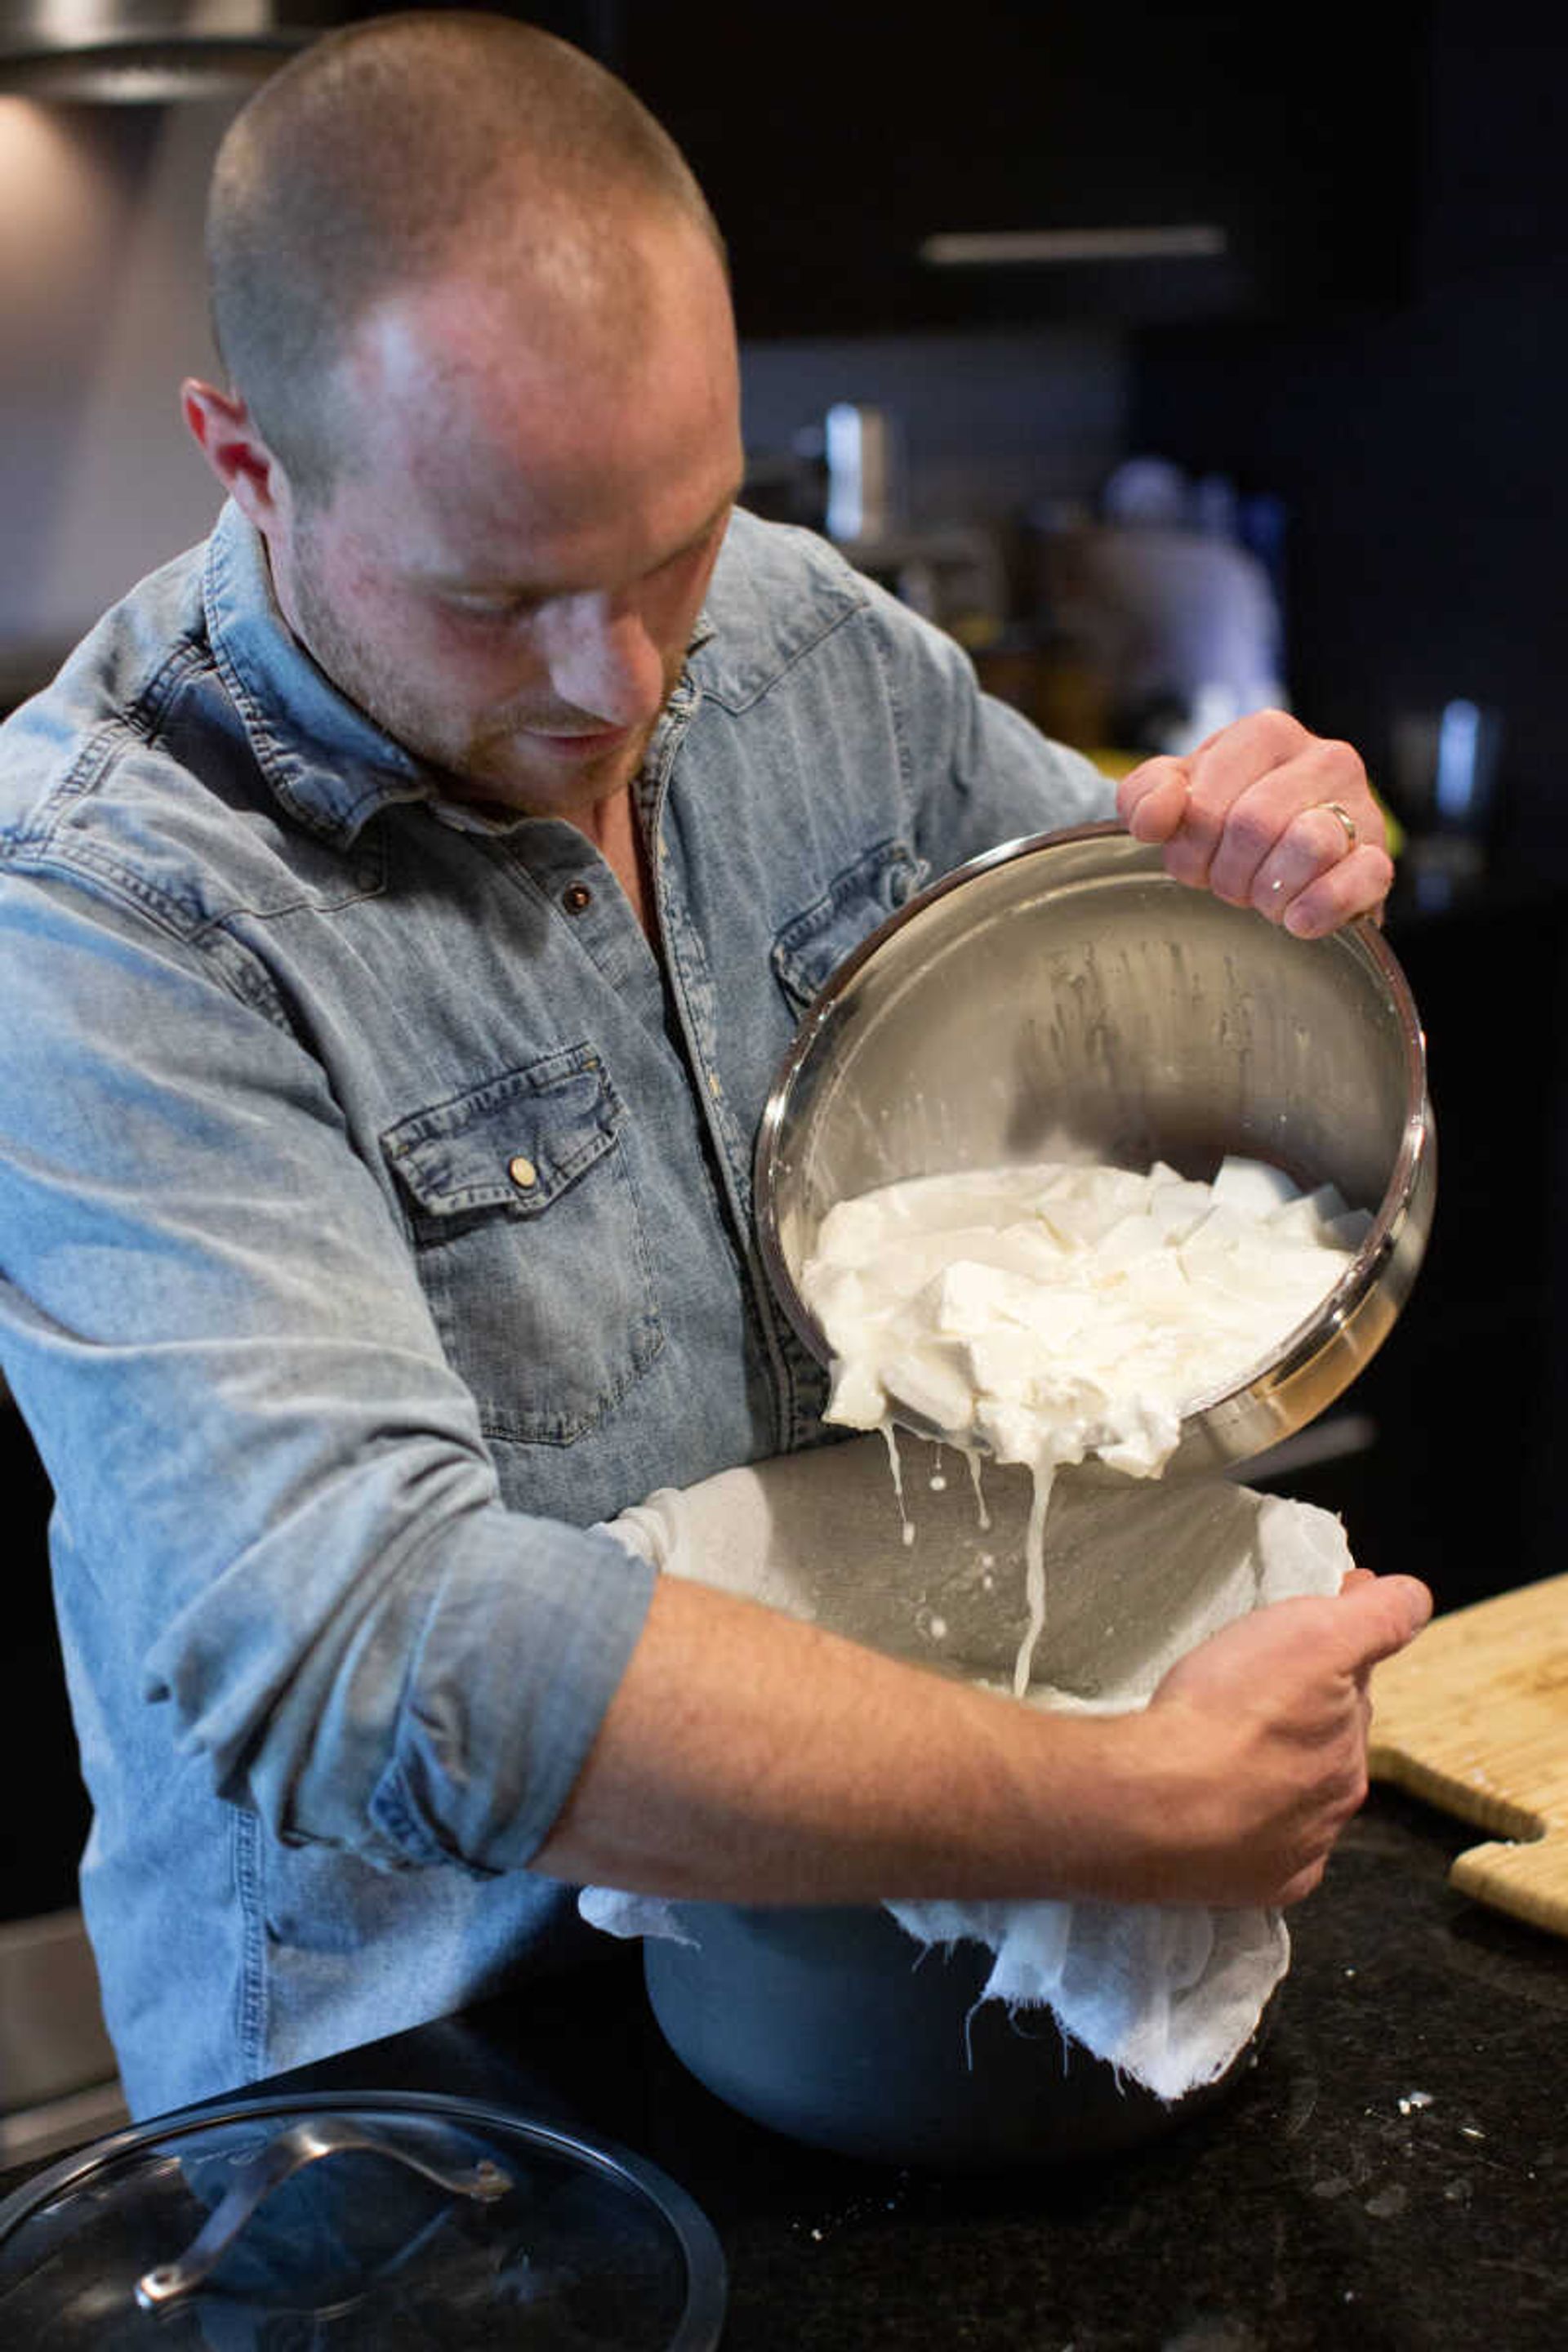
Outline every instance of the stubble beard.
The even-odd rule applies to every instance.
[[[657,716],[625,744],[582,766],[558,765],[538,750],[528,759],[529,718],[489,715],[480,728],[460,732],[427,699],[410,690],[405,674],[340,624],[334,606],[316,593],[308,542],[304,541],[290,585],[289,621],[294,633],[334,688],[404,749],[450,780],[454,797],[498,805],[520,814],[563,814],[586,810],[628,788],[638,774],[659,720]],[[665,704],[679,677],[679,667],[666,680]]]

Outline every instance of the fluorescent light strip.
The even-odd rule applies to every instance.
[[[1201,223],[1169,226],[1047,229],[936,234],[923,240],[919,249],[921,260],[935,267],[976,267],[1044,263],[1052,264],[1204,257],[1225,254],[1228,242],[1225,229],[1215,225]]]

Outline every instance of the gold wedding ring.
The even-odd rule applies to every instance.
[[[1345,831],[1347,850],[1355,848],[1359,843],[1359,835],[1355,820],[1349,810],[1337,801],[1318,804],[1338,820]]]

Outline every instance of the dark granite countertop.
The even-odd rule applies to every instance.
[[[726,2352],[846,2352],[920,2346],[1061,2352],[1561,2352],[1568,2330],[1568,1946],[1465,1902],[1446,1885],[1447,1864],[1471,1835],[1397,1793],[1377,1790],[1341,1844],[1323,1888],[1292,1914],[1294,1961],[1263,2049],[1226,2101],[1135,2155],[970,2178],[885,2168],[810,2151],[731,2114],[685,2074],[650,2021],[636,1949],[607,1945],[602,1961],[578,1973],[256,2088],[416,2088],[466,2093],[592,2132],[654,2159],[697,2198],[718,2230],[731,2271]]]

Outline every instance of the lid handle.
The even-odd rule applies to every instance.
[[[514,2186],[510,2176],[488,2158],[467,2168],[440,2168],[358,2124],[321,2116],[304,2118],[282,2131],[237,2169],[231,2186],[184,2253],[174,2262],[157,2265],[136,2281],[135,2301],[146,2311],[163,2311],[200,2286],[271,2192],[304,2167],[346,2150],[382,2154],[450,2192],[486,2203],[500,2198]]]

